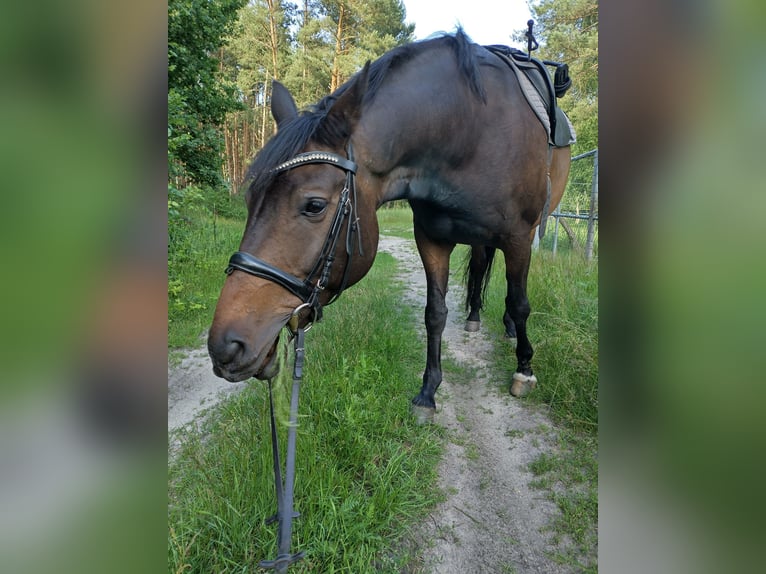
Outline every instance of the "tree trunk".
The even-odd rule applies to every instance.
[[[232,186],[233,189],[236,189],[237,183],[239,180],[239,161],[240,149],[238,133],[239,131],[239,122],[235,120],[234,131],[233,138],[234,136],[233,146],[234,150],[233,159]]]
[[[237,183],[238,187],[243,183],[245,172],[249,164],[252,150],[252,143],[249,113],[243,116],[243,143],[242,166],[242,173],[240,174],[240,178]]]
[[[340,8],[336,34],[335,52],[333,62],[333,68],[331,78],[330,92],[333,93],[341,84],[340,62],[339,60],[344,48],[343,43],[343,37],[345,21],[345,6],[342,2],[339,8]]]
[[[580,246],[576,236],[573,232],[571,228],[564,218],[559,217],[559,223],[566,233],[570,242],[570,245],[575,249],[579,250]]]
[[[229,191],[231,195],[234,185],[232,159],[233,152],[231,142],[231,136],[228,118],[224,123],[225,160],[224,165],[225,171],[224,178],[229,180],[230,186]]]
[[[268,86],[266,82],[263,87],[263,93],[264,95],[262,104],[261,133],[260,141],[261,147],[265,145],[266,137],[266,126],[268,118],[267,113],[267,96],[269,92]]]
[[[270,49],[272,58],[273,76],[274,79],[279,79],[279,70],[278,45],[277,22],[277,14],[275,8],[274,0],[266,0],[268,8],[269,16]]]
[[[306,53],[306,47],[305,42],[302,46],[303,57],[302,59],[303,63],[302,78],[302,93],[305,97],[306,89],[306,83],[308,75],[308,71]],[[303,21],[302,25],[304,29],[307,27],[309,20],[309,15],[308,0],[304,0],[303,11]]]

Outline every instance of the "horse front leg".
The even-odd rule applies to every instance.
[[[424,266],[427,284],[427,299],[425,311],[425,322],[427,334],[427,358],[422,387],[419,394],[412,401],[414,414],[419,422],[426,422],[432,420],[436,409],[435,393],[442,380],[441,357],[441,343],[448,312],[445,300],[448,288],[449,266],[450,255],[455,245],[435,242],[429,239],[416,224],[415,235],[417,246]]]

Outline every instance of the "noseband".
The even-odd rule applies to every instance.
[[[363,254],[357,207],[355,176],[357,165],[354,161],[352,148],[349,142],[347,149],[348,158],[329,152],[308,152],[299,154],[271,170],[275,175],[307,164],[330,164],[346,172],[346,179],[331,226],[317,260],[308,276],[303,280],[245,252],[237,251],[231,256],[226,271],[227,276],[236,269],[278,284],[296,296],[303,302],[293,313],[293,319],[297,324],[291,324],[292,331],[296,330],[299,313],[304,309],[309,309],[312,313],[308,326],[322,318],[322,305],[319,300],[320,294],[327,286],[335,256],[337,241],[346,218],[347,222],[346,247],[347,258],[340,287],[328,303],[335,301],[346,287],[353,251],[353,236],[357,234],[359,255]]]

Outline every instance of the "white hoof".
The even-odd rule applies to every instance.
[[[513,374],[510,392],[514,397],[524,397],[537,385],[537,379],[535,375],[528,376],[518,372]]]

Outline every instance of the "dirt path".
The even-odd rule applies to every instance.
[[[437,411],[434,421],[448,429],[450,438],[440,469],[440,485],[448,497],[426,520],[418,536],[423,542],[423,571],[435,574],[543,573],[548,574],[571,572],[569,568],[553,562],[547,555],[556,552],[546,528],[558,511],[553,503],[545,499],[545,492],[529,488],[528,484],[534,478],[527,468],[529,463],[549,447],[550,421],[535,409],[510,396],[507,388],[511,373],[503,373],[499,379],[495,378],[490,360],[491,344],[483,326],[479,333],[464,332],[463,289],[451,281],[447,300],[449,315],[443,338],[446,353],[457,362],[470,367],[474,374],[472,380],[453,381],[446,376],[437,393]],[[422,310],[425,306],[425,275],[413,241],[381,236],[379,250],[395,256],[404,270],[399,277],[407,286],[408,299],[413,306]]]
[[[523,406],[508,393],[509,372],[495,378],[489,358],[491,345],[483,326],[479,332],[469,334],[463,330],[462,287],[451,283],[447,301],[450,312],[444,335],[446,352],[454,361],[470,367],[472,380],[453,381],[446,377],[436,395],[438,409],[434,421],[448,429],[450,438],[440,469],[440,485],[447,495],[446,500],[426,518],[416,537],[420,542],[422,572],[430,574],[564,574],[572,570],[551,560],[548,555],[557,552],[546,529],[558,511],[542,492],[527,486],[533,477],[527,469],[528,464],[549,447],[550,421],[528,404]],[[206,412],[228,396],[246,387],[246,383],[232,384],[213,376],[206,348],[189,351],[181,362],[168,370],[168,426],[171,453],[175,450],[174,432],[188,425],[200,423]],[[400,262],[408,300],[421,317],[425,304],[425,275],[413,241],[381,236],[379,250],[390,253]]]
[[[180,363],[168,368],[168,422],[169,452],[174,453],[179,443],[175,434],[189,425],[199,425],[207,412],[233,393],[236,393],[247,387],[247,383],[230,383],[214,375],[206,346],[186,352]]]

